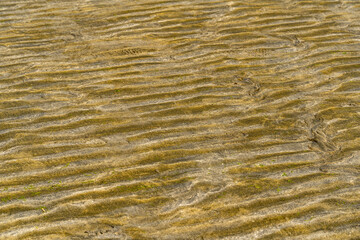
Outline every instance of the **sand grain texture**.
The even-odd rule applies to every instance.
[[[74,1],[36,0],[1,0],[0,8],[0,239],[245,239],[360,239],[360,8],[359,0],[259,0],[253,1],[195,0],[191,1],[143,0],[136,1],[118,0],[78,0]]]

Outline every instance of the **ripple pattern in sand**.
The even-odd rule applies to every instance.
[[[0,239],[288,239],[360,239],[360,5],[358,0],[267,0],[245,1],[209,0],[178,1],[160,0],[48,1],[1,0],[0,8]]]

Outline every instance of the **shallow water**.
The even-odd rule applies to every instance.
[[[110,0],[58,1],[38,0],[26,1],[2,0],[0,6],[0,239],[360,239],[360,106],[360,2],[356,0],[268,0],[246,1],[203,0],[184,1],[150,0],[128,1]]]

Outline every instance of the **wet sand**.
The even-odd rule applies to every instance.
[[[356,0],[263,0],[251,1],[197,0],[191,1],[141,0],[137,1],[103,0],[50,1],[44,0],[1,0],[0,8],[0,239],[245,239],[360,239],[360,2]]]

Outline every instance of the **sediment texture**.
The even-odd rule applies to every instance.
[[[258,0],[254,1],[198,0],[187,1],[149,0],[128,1],[114,0],[97,1],[93,0],[1,0],[0,8],[0,239],[309,239],[360,239],[360,107],[360,2],[356,0]]]

